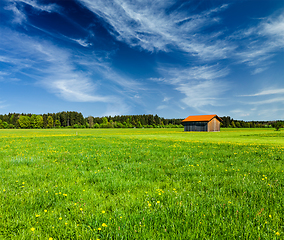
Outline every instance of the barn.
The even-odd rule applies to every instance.
[[[220,130],[220,123],[222,120],[221,118],[216,115],[199,115],[195,116],[189,116],[181,122],[184,127],[184,131],[195,131],[214,132],[219,132]]]

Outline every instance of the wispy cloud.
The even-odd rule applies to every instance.
[[[3,74],[7,74],[12,77],[17,74],[23,74],[31,78],[35,79],[35,83],[45,87],[60,97],[68,101],[87,102],[111,102],[111,96],[101,96],[95,92],[95,85],[91,79],[87,74],[83,74],[80,70],[76,69],[76,65],[72,59],[70,53],[66,50],[59,48],[48,42],[44,41],[39,41],[30,38],[23,34],[17,34],[11,31],[7,32],[3,31],[2,30],[3,35],[2,47],[5,48],[5,43],[10,42],[8,43],[14,42],[13,49],[9,49],[9,52],[14,54],[1,53],[7,55],[1,56],[1,60],[10,64],[10,68],[3,72]],[[12,67],[18,65],[15,69]]]
[[[14,17],[13,19],[13,23],[20,24],[26,20],[26,17],[24,13],[20,10],[19,9],[16,4],[16,2],[11,2],[7,7],[6,5],[5,10],[9,10],[13,12]]]
[[[247,102],[247,104],[261,105],[265,104],[278,103],[283,103],[284,105],[284,97],[275,97],[277,98],[272,98],[265,100],[261,100],[257,101]]]
[[[202,30],[210,25],[217,24],[221,20],[215,15],[219,12],[225,9],[228,5],[222,5],[216,8],[205,11],[199,14],[190,14],[185,12],[172,10],[170,13],[169,9],[174,6],[175,1],[168,0],[166,1],[149,0],[141,1],[124,1],[118,0],[114,1],[100,0],[96,1],[86,0],[78,0],[84,5],[109,24],[109,30],[119,41],[123,41],[133,47],[139,47],[148,51],[171,51],[172,48],[177,48],[185,52],[199,57],[203,59],[226,58],[227,52],[232,50],[234,47],[221,40],[211,41],[223,33],[215,33],[207,35],[201,34]]]
[[[157,81],[166,83],[174,86],[174,89],[186,96],[181,100],[186,106],[198,109],[201,111],[201,107],[212,105],[220,105],[220,96],[229,89],[229,85],[226,82],[219,80],[228,75],[229,71],[227,68],[222,68],[217,65],[210,66],[206,65],[205,66],[201,66],[183,69],[177,68],[169,68],[169,66],[159,68],[162,77],[158,79],[151,79]]]
[[[246,29],[240,31],[233,34],[233,38],[240,40],[238,45],[243,47],[242,49],[238,49],[236,55],[240,60],[242,62],[253,68],[252,74],[257,74],[262,72],[269,68],[267,67],[274,62],[270,59],[275,55],[284,49],[284,13],[280,14],[282,15],[268,17],[261,20],[261,22],[256,26]]]
[[[186,95],[186,97],[182,99],[182,102],[189,107],[198,108],[199,108],[210,105],[213,106],[218,106],[222,105],[221,102],[220,95],[226,91],[228,90],[228,86],[226,83],[219,81],[208,80],[197,84],[193,83],[183,84],[181,84],[175,89]]]
[[[258,96],[271,95],[280,94],[284,94],[284,88],[282,89],[276,88],[278,89],[270,89],[264,90],[254,94],[246,95],[241,95],[244,96]]]

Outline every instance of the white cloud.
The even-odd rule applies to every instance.
[[[165,109],[169,107],[168,105],[161,105],[157,107],[157,110],[160,110]]]
[[[23,3],[32,7],[36,10],[39,11],[43,11],[51,13],[52,12],[57,12],[60,10],[59,9],[58,5],[54,4],[48,4],[46,5],[40,4],[35,0],[6,0],[6,1],[8,5],[3,9],[7,10],[12,11],[14,16],[13,23],[22,24],[27,21],[25,10],[24,12]],[[1,0],[3,1],[5,0]]]
[[[175,3],[175,1],[159,1],[155,0],[133,1],[129,0],[125,1],[119,0],[112,1],[102,0],[93,1],[89,0],[78,0],[84,5],[108,23],[110,32],[120,41],[125,42],[133,47],[137,46],[148,51],[170,51],[173,46],[185,52],[199,57],[203,59],[207,59],[226,58],[228,52],[232,51],[233,46],[222,40],[214,41],[221,33],[216,33],[206,36],[201,34],[203,29],[211,25],[218,23],[219,19],[213,16],[227,7],[227,5],[223,5],[217,8],[202,12],[201,14],[191,14],[179,11],[168,11]]]
[[[46,88],[60,97],[68,101],[83,102],[111,102],[112,100],[111,96],[102,96],[96,93],[96,89],[92,79],[86,74],[77,69],[76,63],[71,58],[71,54],[67,50],[59,48],[46,41],[32,39],[23,34],[18,34],[11,31],[3,31],[2,47],[5,48],[6,44],[11,47],[6,55],[0,57],[1,60],[8,63],[12,66],[1,74],[4,75],[11,75],[12,78],[15,74],[24,74],[30,78],[35,79],[35,83]]]
[[[23,3],[31,6],[35,9],[41,11],[49,12],[49,13],[51,12],[55,12],[59,10],[59,6],[55,4],[46,4],[46,5],[38,3],[38,1],[36,0],[9,0],[10,2],[14,2]]]
[[[257,74],[262,72],[269,68],[267,67],[274,62],[271,59],[274,55],[279,54],[279,51],[283,51],[284,47],[284,13],[276,17],[275,16],[262,19],[260,23],[256,26],[234,33],[232,37],[239,40],[239,46],[243,46],[243,49],[241,49],[235,54],[240,60],[240,62],[244,63],[253,68],[255,68],[252,72],[252,74]]]
[[[284,88],[282,89],[276,88],[278,89],[270,89],[264,90],[254,94],[248,95],[241,95],[244,96],[258,96],[271,95],[280,94],[284,94]]]
[[[85,40],[81,39],[70,39],[73,40],[75,42],[76,42],[80,45],[84,47],[88,47],[92,45],[91,43]]]
[[[163,102],[167,102],[173,98],[171,97],[164,97]]]
[[[9,10],[13,12],[14,16],[13,23],[22,24],[26,19],[26,18],[25,14],[18,9],[15,2],[12,2],[11,4],[6,7],[5,6],[5,10]]]
[[[221,106],[223,101],[219,98],[221,94],[228,90],[228,87],[226,83],[217,81],[210,80],[199,83],[195,83],[181,84],[175,88],[177,90],[186,95],[186,97],[182,99],[182,102],[188,106],[188,107],[199,108],[210,105],[213,106]]]
[[[45,83],[45,85],[58,95],[63,98],[69,101],[74,102],[108,102],[112,99],[109,97],[94,96],[92,93],[94,88],[93,84],[87,79],[77,78],[75,79],[60,79],[53,81],[50,83]],[[72,74],[75,78],[74,74]],[[80,79],[80,81],[77,80]]]
[[[178,68],[171,68],[168,66],[164,66],[159,68],[162,78],[156,79],[151,79],[157,81],[166,83],[174,86],[174,89],[186,96],[182,99],[182,103],[189,107],[195,108],[202,112],[201,108],[210,105],[215,106],[222,105],[221,102],[220,96],[229,89],[229,85],[225,82],[219,79],[223,78],[228,75],[229,71],[227,68],[221,68],[217,63],[216,65],[208,66],[208,65],[182,69]]]
[[[260,105],[267,104],[276,103],[280,102],[278,103],[283,103],[284,105],[284,97],[278,97],[276,98],[272,98],[265,100],[261,100],[252,102],[248,102],[248,104]]]

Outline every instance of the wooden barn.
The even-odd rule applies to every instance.
[[[182,122],[183,127],[184,125],[184,131],[196,131],[215,132],[219,132],[220,130],[220,123],[222,120],[221,118],[216,115],[199,115],[197,116],[190,116],[185,119]]]

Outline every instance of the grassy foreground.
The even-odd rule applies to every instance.
[[[61,129],[57,130],[0,130],[0,239],[180,239],[284,239],[284,132],[265,129],[226,129],[218,133],[184,133],[182,129],[98,129],[88,130]]]

